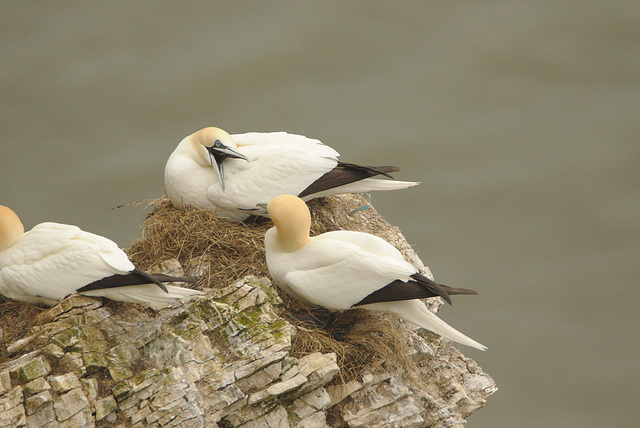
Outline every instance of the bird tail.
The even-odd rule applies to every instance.
[[[101,289],[81,292],[81,294],[97,297],[105,297],[114,300],[133,303],[156,304],[165,304],[175,300],[187,298],[200,297],[204,295],[202,291],[169,285],[165,285],[167,292],[161,289],[154,283],[150,284],[144,284]]]
[[[487,347],[472,339],[450,326],[439,318],[427,308],[425,304],[419,300],[412,300],[377,303],[360,306],[364,308],[390,313],[419,326],[442,336],[450,340],[484,351]]]
[[[361,180],[325,190],[302,198],[305,200],[312,198],[348,193],[363,193],[371,191],[382,191],[399,190],[418,185],[420,182],[414,182],[391,180],[387,180],[371,178],[367,178]]]
[[[352,185],[359,185],[369,190],[379,190],[383,191],[390,190],[396,190],[403,189],[414,186],[420,184],[420,182],[413,182],[393,180],[387,180],[371,178],[367,178],[354,183]],[[349,192],[353,193],[358,193],[365,192],[368,190],[357,190]]]

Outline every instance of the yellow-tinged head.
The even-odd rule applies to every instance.
[[[24,227],[19,218],[10,208],[0,205],[0,251],[3,251],[15,245],[22,237],[24,233]]]
[[[277,229],[278,235],[278,241],[286,251],[294,251],[302,247],[308,243],[310,238],[309,235],[311,223],[311,218],[309,210],[305,202],[296,196],[292,195],[281,195],[274,198],[268,203],[267,210]]]
[[[217,173],[222,189],[225,190],[224,171],[224,161],[228,158],[242,159],[248,162],[248,159],[242,154],[237,151],[237,145],[234,139],[226,132],[220,128],[212,127],[208,127],[202,129],[191,135],[190,141],[195,145],[194,149],[197,153],[201,153],[204,158],[208,158],[209,163],[213,166]],[[202,152],[202,146],[206,151]]]
[[[201,145],[207,148],[211,148],[215,145],[217,140],[221,144],[229,148],[236,149],[237,145],[233,138],[225,131],[216,127],[207,127],[195,132],[192,136],[192,141]]]

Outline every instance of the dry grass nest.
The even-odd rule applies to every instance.
[[[41,324],[43,319],[42,315],[47,309],[32,304],[10,300],[0,296],[0,362],[5,361],[8,356],[7,347],[16,341],[28,335],[32,327],[36,325]]]
[[[244,222],[231,222],[219,220],[211,210],[193,208],[177,209],[166,198],[150,202],[154,209],[147,215],[141,238],[135,241],[127,251],[130,259],[140,269],[152,272],[162,269],[162,263],[171,259],[178,259],[187,276],[197,276],[204,271],[205,276],[199,278],[195,288],[226,286],[247,275],[268,276],[263,243],[264,234],[272,225],[269,219],[256,217]]]
[[[142,237],[133,243],[128,252],[130,258],[138,268],[153,271],[168,259],[178,259],[187,275],[204,272],[193,288],[227,286],[247,275],[264,276],[269,277],[264,251],[263,237],[266,231],[273,225],[270,219],[261,217],[251,218],[243,222],[229,222],[218,219],[212,211],[194,208],[176,209],[166,198],[152,202],[153,209],[145,221]],[[404,326],[394,317],[365,310],[358,309],[341,313],[332,328],[313,327],[294,318],[286,317],[298,330],[293,342],[291,354],[296,358],[313,352],[336,353],[341,372],[336,381],[345,382],[355,379],[366,370],[372,371],[386,363],[392,366],[403,368],[408,375],[418,369],[411,359]],[[309,203],[313,221],[311,231],[314,235],[338,228],[319,212],[326,203],[324,199],[316,199]],[[307,308],[277,289],[284,303],[286,311],[294,316],[308,314]]]
[[[410,356],[410,346],[407,339],[406,329],[397,318],[381,313],[377,313],[363,309],[353,309],[340,314],[334,324],[328,328],[310,326],[306,323],[293,321],[298,330],[293,341],[291,355],[298,358],[314,352],[329,353],[336,353],[340,374],[333,379],[332,384],[346,383],[359,377],[366,371],[374,373],[379,370],[401,368],[407,379],[415,385],[421,385],[421,379],[418,366]]]

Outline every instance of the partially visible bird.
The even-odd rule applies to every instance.
[[[136,269],[127,256],[114,242],[104,237],[83,231],[76,226],[49,222],[38,224],[25,234],[23,225],[19,218],[10,208],[0,205],[0,294],[11,299],[49,307],[72,293],[105,297],[115,300],[136,303],[165,303],[171,300],[202,295],[201,291],[163,284],[163,282],[183,282],[192,280],[164,275],[152,275]]]
[[[393,166],[372,167],[340,162],[338,152],[317,140],[284,132],[264,133],[251,133],[231,135],[219,128],[208,127],[184,138],[170,156],[165,167],[165,190],[172,203],[178,207],[191,206],[213,210],[219,218],[241,221],[251,215],[264,215],[266,205],[271,198],[283,194],[294,194],[306,200],[322,196],[373,191],[403,189],[420,183],[370,178],[381,174],[391,178],[390,173],[400,169]]]
[[[478,294],[471,290],[453,288],[439,284],[419,273],[415,267],[405,260],[400,252],[385,240],[370,234],[352,231],[333,231],[310,237],[311,216],[305,202],[293,195],[283,195],[273,198],[268,204],[267,210],[275,224],[265,235],[265,247],[268,269],[276,284],[292,297],[310,306],[319,306],[332,311],[342,311],[356,307],[390,313],[451,340],[482,350],[486,347],[456,330],[441,320],[427,308],[420,298],[439,296],[451,304],[450,294]]]

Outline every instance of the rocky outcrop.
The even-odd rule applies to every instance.
[[[44,313],[42,322],[30,331],[30,335],[10,345],[8,358],[0,365],[0,427],[43,426],[77,427],[82,426],[145,427],[149,426],[228,427],[378,427],[452,427],[464,425],[466,417],[480,408],[487,397],[497,390],[492,378],[450,343],[424,330],[401,326],[399,333],[408,343],[407,356],[413,363],[414,373],[405,373],[403,367],[385,364],[363,369],[354,377],[346,379],[340,375],[339,356],[332,352],[292,352],[300,327],[284,316],[285,308],[276,290],[265,277],[247,276],[228,286],[208,290],[205,298],[152,308],[75,295],[62,301]],[[336,209],[324,203],[319,209],[327,209],[335,216]],[[379,228],[372,217],[368,227]],[[180,265],[176,259],[165,265]],[[435,308],[439,299],[432,299]]]
[[[81,296],[72,296],[48,310],[46,323],[37,329],[27,346],[33,350],[3,364],[0,370],[0,426],[146,426],[299,427],[326,426],[327,418],[336,426],[366,427],[377,426],[453,426],[464,423],[464,417],[481,407],[485,397],[495,391],[495,384],[477,365],[450,346],[436,348],[421,336],[419,331],[412,333],[413,358],[420,363],[422,373],[428,381],[426,389],[418,390],[399,372],[387,371],[368,373],[346,384],[331,381],[339,371],[335,354],[313,353],[297,359],[289,355],[294,327],[278,315],[282,303],[267,280],[249,277],[231,286],[213,292],[209,298],[156,310],[104,305],[100,300]]]

